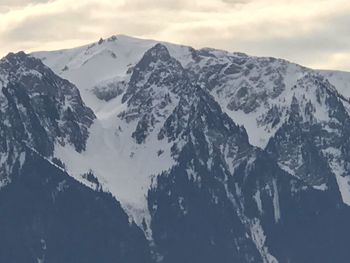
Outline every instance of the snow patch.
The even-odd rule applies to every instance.
[[[273,182],[273,198],[274,214],[275,222],[278,223],[281,217],[280,208],[279,200],[279,196],[277,184],[277,180],[274,178],[272,182]]]
[[[262,227],[259,220],[255,218],[255,219],[252,220],[250,229],[251,231],[251,235],[252,239],[258,250],[260,254],[263,258],[264,263],[278,263],[277,259],[269,253],[268,249],[265,245],[266,237],[265,235]]]
[[[340,149],[337,149],[333,147],[330,147],[322,151],[329,160],[329,164],[331,169],[336,178],[337,183],[342,197],[342,199],[345,204],[350,206],[350,176],[349,176],[344,168],[344,162],[341,157],[342,155]]]
[[[263,213],[262,204],[262,202],[260,194],[260,190],[258,189],[253,196],[253,197],[256,202],[258,209],[261,215]]]
[[[314,185],[313,188],[317,190],[324,191],[326,191],[328,188],[326,183],[323,183],[323,184],[316,186],[318,185]]]
[[[336,174],[336,179],[340,190],[343,202],[347,205],[350,206],[350,176],[342,176],[338,174],[337,176]]]

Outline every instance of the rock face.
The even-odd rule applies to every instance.
[[[171,57],[167,49],[164,45],[158,44],[147,51],[139,63],[135,67],[131,76],[130,81],[125,93],[122,98],[122,103],[127,103],[128,109],[121,113],[120,117],[128,122],[137,119],[138,122],[135,130],[132,135],[139,144],[145,141],[148,134],[151,133],[157,123],[161,123],[164,119],[172,110],[181,96],[191,92],[191,85],[185,71],[177,60]]]
[[[341,80],[332,75],[305,68],[280,59],[251,57],[244,54],[208,49],[197,50],[188,47],[116,36],[91,45],[72,50],[34,53],[32,57],[22,53],[9,55],[0,62],[1,104],[1,154],[3,186],[0,191],[0,228],[1,237],[0,262],[28,262],[28,258],[38,262],[156,262],[169,263],[256,262],[269,263],[348,262],[350,255],[347,244],[350,240],[350,215],[349,134],[350,128],[349,101],[336,89]],[[76,86],[56,75],[72,80]],[[34,57],[41,58],[47,67]],[[81,100],[80,91],[87,105]]]
[[[0,61],[0,77],[2,81],[0,99],[1,137],[1,142],[0,151],[2,155],[1,161],[2,181],[9,181],[8,175],[16,165],[17,157],[24,152],[24,146],[32,147],[42,155],[48,157],[53,155],[55,142],[62,144],[72,144],[79,153],[85,149],[85,144],[89,134],[88,129],[91,125],[95,117],[94,113],[90,109],[86,107],[82,101],[77,88],[66,80],[59,78],[39,60],[22,53],[16,54],[11,53]]]

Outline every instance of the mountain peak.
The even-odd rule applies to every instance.
[[[9,60],[12,60],[16,58],[16,57],[24,59],[23,58],[27,56],[28,56],[24,51],[20,51],[16,53],[11,52],[6,55],[5,58]]]
[[[31,55],[24,52],[24,51],[20,51],[16,53],[14,53],[10,52],[10,53],[6,55],[3,59],[0,60],[5,61],[14,66],[17,65],[21,65],[32,66],[36,65],[37,66],[41,66],[47,68],[42,62],[41,60]]]
[[[162,45],[164,44],[157,43],[157,44],[145,52],[145,53],[142,58],[139,62],[135,67],[132,74],[136,74],[138,72],[146,70],[147,68],[154,67],[157,62],[164,63],[178,64],[180,65],[175,59],[171,57],[169,52],[166,46]],[[133,78],[132,76],[131,81]]]
[[[166,46],[160,43],[157,43],[157,44],[146,52],[145,57],[147,54],[151,54],[149,55],[154,56],[162,59],[166,59],[170,58],[170,55],[168,50]]]
[[[17,53],[10,53],[6,56],[0,60],[0,84],[2,83],[4,87],[10,81],[14,81],[19,80],[22,78],[27,78],[31,76],[35,78],[41,78],[45,75],[54,75],[51,69],[44,65],[41,60],[30,55],[22,51]]]

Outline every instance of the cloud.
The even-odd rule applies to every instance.
[[[29,5],[33,5],[43,3],[47,3],[52,0],[2,0],[0,3],[0,10],[9,11],[12,9],[10,8],[19,7],[23,7]]]
[[[150,38],[191,45],[198,48],[207,46],[257,55],[282,57],[311,67],[323,67],[350,70],[350,45],[349,18],[350,6],[346,0],[203,0],[147,0],[50,0],[7,0],[0,0],[0,40],[0,53],[4,54],[10,51],[14,51],[23,49],[27,51],[66,48],[91,42],[103,37],[121,33],[146,38]],[[1,6],[6,6],[7,10],[2,12]]]
[[[0,6],[23,6],[23,5],[39,3],[45,2],[49,2],[49,0],[4,0],[0,2]]]
[[[222,2],[232,5],[243,4],[249,3],[251,0],[222,0]]]
[[[91,27],[85,27],[82,25],[91,24],[95,24],[99,22],[98,19],[92,18],[90,13],[93,6],[89,6],[82,9],[84,13],[77,9],[69,10],[59,10],[53,14],[31,15],[14,25],[11,30],[5,31],[2,35],[2,39],[10,43],[16,43],[25,42],[29,40],[38,42],[47,41],[53,41],[78,38],[88,38],[91,31]]]

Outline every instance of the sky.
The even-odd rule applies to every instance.
[[[210,47],[260,56],[269,56],[283,58],[314,68],[350,71],[350,0],[181,0],[18,0],[0,0],[0,56],[21,50],[28,52],[42,50],[54,50],[73,47],[97,41],[101,37],[105,38],[114,35],[121,34],[143,38],[160,40],[193,46],[194,48]]]

